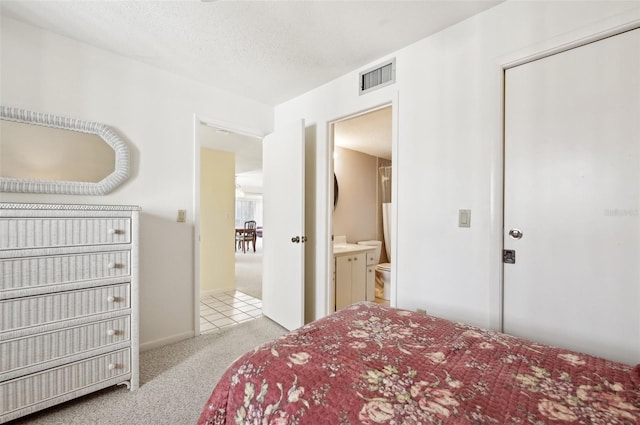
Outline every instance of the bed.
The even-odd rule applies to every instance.
[[[537,343],[500,333],[404,310],[386,307],[371,303],[358,303],[260,346],[236,360],[227,370],[214,389],[201,414],[198,424],[524,424],[569,423],[640,424],[640,368]]]

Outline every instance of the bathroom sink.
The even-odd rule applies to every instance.
[[[350,251],[349,244],[334,244],[333,246],[333,250],[334,254],[337,253],[341,253],[348,252]]]
[[[368,251],[374,249],[373,247],[369,246],[355,244],[343,243],[345,244],[339,243],[338,244],[334,243],[333,246],[333,253],[338,254],[356,252],[363,252]]]

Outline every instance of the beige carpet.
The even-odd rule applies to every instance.
[[[255,254],[252,249],[244,253],[240,250],[236,251],[235,258],[235,278],[236,290],[243,292],[255,298],[262,299],[262,238],[257,238],[256,249]]]
[[[121,386],[109,388],[17,420],[10,424],[77,425],[112,425],[135,424],[178,425],[195,424],[213,388],[229,364],[239,356],[264,342],[276,338],[287,331],[265,317],[180,342],[141,353],[140,358],[141,387],[133,393]]]

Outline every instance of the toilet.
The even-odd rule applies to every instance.
[[[390,300],[391,274],[391,264],[389,263],[378,263],[375,268],[376,282],[376,286],[375,290],[376,294],[376,298],[381,298],[385,300]],[[381,253],[382,242],[377,240],[367,240],[363,241],[359,241],[358,244],[377,247],[374,253],[374,257],[379,262]]]
[[[390,300],[391,278],[391,263],[381,263],[376,266],[376,281],[377,287],[383,287],[383,294],[381,298],[388,301]]]

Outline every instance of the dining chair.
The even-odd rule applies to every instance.
[[[241,229],[237,228],[236,227],[234,248],[237,253],[237,250],[244,247],[244,229]]]
[[[255,252],[256,234],[256,220],[248,220],[250,221],[245,221],[244,226],[243,239],[242,244],[243,242],[243,252],[245,252],[248,248],[247,244],[252,243],[254,252]]]

